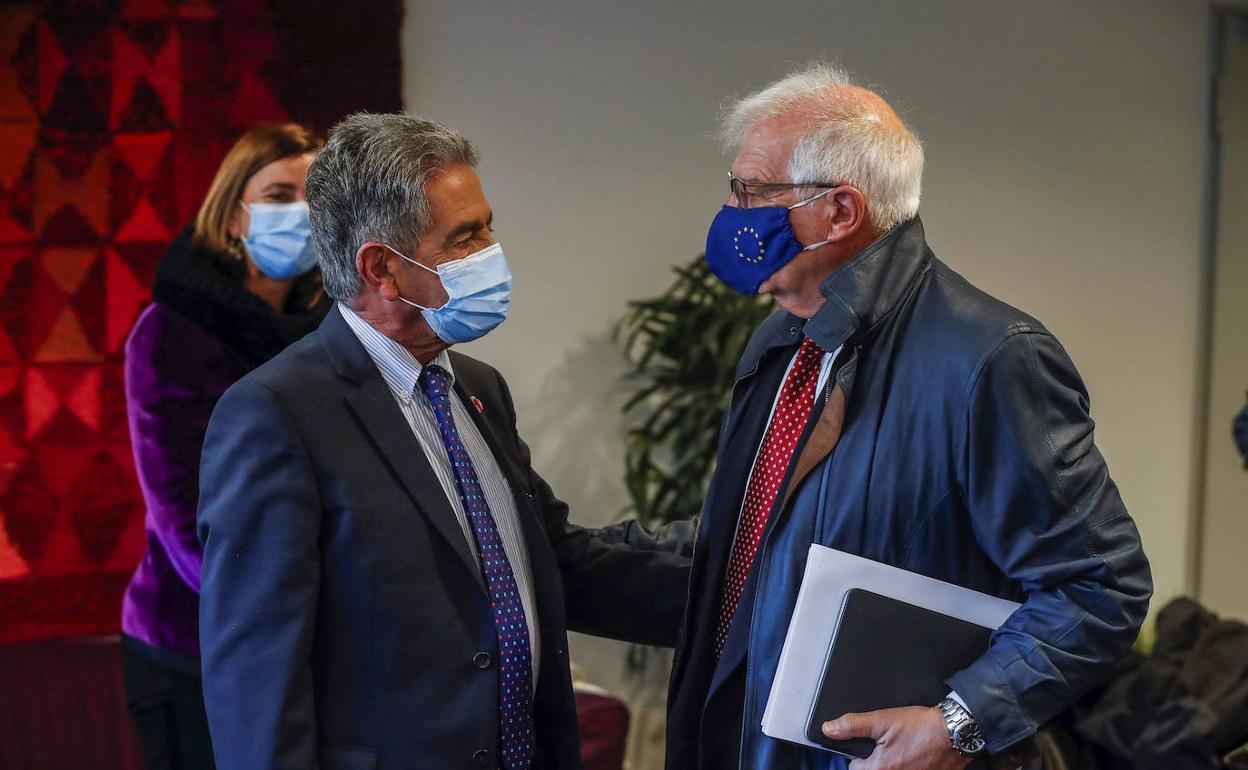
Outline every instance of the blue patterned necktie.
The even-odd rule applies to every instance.
[[[530,767],[535,751],[531,704],[532,686],[531,648],[527,622],[514,574],[476,473],[454,422],[451,404],[451,380],[448,372],[436,364],[423,367],[420,377],[436,418],[441,436],[452,465],[458,491],[470,522],[493,609],[499,660],[499,712],[502,767],[506,770],[521,770]]]

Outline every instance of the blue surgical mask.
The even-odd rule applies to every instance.
[[[430,268],[387,246],[386,247],[411,264],[438,275],[449,300],[442,306],[437,308],[425,307],[402,297],[398,298],[407,304],[420,309],[424,318],[439,338],[450,344],[464,343],[480,338],[503,322],[508,314],[510,303],[511,272],[501,246],[495,243],[482,250],[461,259],[439,264],[436,269]]]
[[[730,288],[742,294],[756,294],[761,284],[800,253],[827,245],[827,240],[803,247],[797,240],[790,223],[790,211],[810,204],[831,192],[828,190],[792,206],[764,207],[744,209],[725,204],[713,221],[708,233],[705,258],[711,271]]]
[[[296,277],[312,269],[317,263],[316,253],[310,242],[310,228],[307,202],[300,201],[288,203],[262,203],[242,204],[248,210],[250,218],[248,233],[244,240],[247,252],[260,271],[265,275],[275,279],[284,280]]]

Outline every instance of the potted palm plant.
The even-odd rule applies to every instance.
[[[736,366],[753,330],[764,320],[774,307],[767,297],[735,294],[712,274],[701,256],[687,264],[674,268],[676,280],[659,296],[631,302],[615,331],[631,366],[625,378],[632,391],[623,408],[627,426],[624,477],[629,499],[625,512],[649,527],[697,516],[714,464],[718,438]],[[643,663],[644,650],[634,650],[634,663]]]
[[[710,272],[702,256],[675,269],[676,281],[657,297],[633,301],[615,332],[632,367],[625,377],[633,390],[623,409],[628,426],[625,459],[625,482],[629,497],[628,512],[649,527],[695,516],[699,511],[714,463],[717,441],[736,365],[753,330],[764,320],[774,307],[768,297],[740,295],[729,289]]]

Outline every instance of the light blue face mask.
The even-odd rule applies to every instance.
[[[298,201],[289,203],[263,203],[241,204],[248,210],[250,217],[248,233],[244,240],[247,252],[257,267],[264,275],[281,280],[291,279],[309,271],[317,264],[317,256],[310,242],[310,228],[307,202]]]
[[[400,300],[422,311],[422,315],[440,339],[450,344],[464,343],[480,338],[503,322],[507,317],[510,305],[511,272],[501,246],[496,243],[467,257],[438,265],[436,270],[419,263],[387,245],[386,247],[408,262],[438,276],[448,296],[447,302],[439,308],[428,308],[400,296]]]

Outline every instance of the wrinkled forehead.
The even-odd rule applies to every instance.
[[[466,164],[452,164],[429,178],[424,187],[429,206],[430,218],[429,228],[423,235],[436,234],[454,234],[487,226],[493,217],[480,180],[474,168]]]

